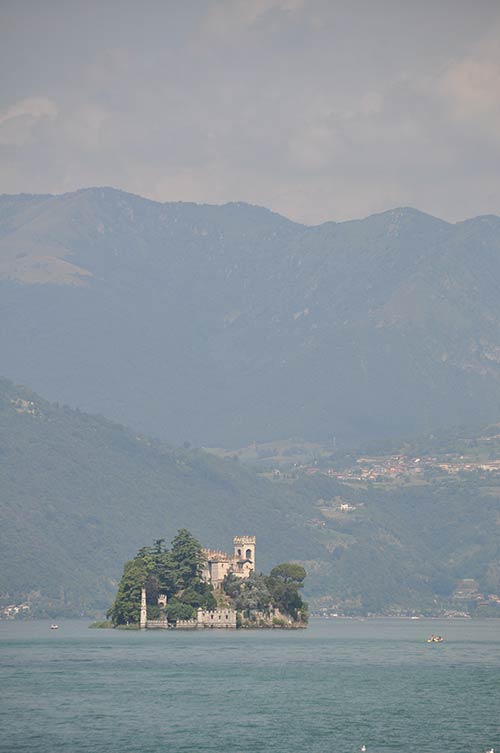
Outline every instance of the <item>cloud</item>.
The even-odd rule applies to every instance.
[[[464,118],[488,116],[492,114],[496,114],[500,107],[500,65],[491,61],[469,59],[460,62],[450,67],[443,76],[441,80],[442,91],[447,98],[456,116]]]
[[[206,16],[203,27],[205,31],[218,35],[233,33],[237,30],[250,27],[263,16],[274,11],[288,13],[293,13],[304,7],[305,0],[222,0],[211,5]]]
[[[74,145],[75,149],[94,150],[109,147],[111,142],[116,136],[114,132],[114,122],[113,113],[107,108],[95,103],[88,103],[77,107],[64,119],[62,125],[64,134],[68,142]]]
[[[58,108],[52,100],[46,97],[30,97],[13,103],[0,112],[0,145],[21,145],[32,139],[37,125],[43,120],[54,121],[58,114]]]
[[[446,105],[450,118],[458,123],[474,125],[482,133],[488,132],[495,140],[500,141],[500,23],[497,23],[462,59],[451,61],[444,70],[438,81],[438,89]]]
[[[241,200],[264,205],[300,221],[312,223],[358,217],[396,205],[411,204],[450,220],[485,212],[500,213],[500,64],[500,11],[497,0],[444,0],[440,3],[355,0],[218,0],[151,1],[148,12],[132,0],[76,3],[64,15],[58,12],[62,0],[33,5],[28,18],[13,0],[7,0],[12,18],[10,35],[0,30],[0,65],[4,72],[0,107],[0,191],[61,192],[88,185],[112,185],[160,200],[190,200],[213,203]],[[21,46],[24,54],[15,67],[10,64]]]

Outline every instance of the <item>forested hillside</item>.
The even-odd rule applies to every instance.
[[[89,189],[62,196],[0,196],[0,342],[5,374],[52,399],[102,414],[179,444],[241,446],[250,442],[295,436],[321,441],[333,434],[342,445],[382,436],[399,436],[457,423],[484,422],[500,418],[500,218],[486,216],[453,225],[411,209],[396,209],[362,220],[307,228],[261,208],[240,204],[213,206],[178,203],[161,204],[111,189]]]
[[[161,536],[170,539],[179,527],[188,526],[205,545],[214,548],[231,547],[234,534],[249,532],[258,536],[258,565],[264,569],[289,558],[302,559],[315,556],[317,547],[314,537],[304,526],[308,515],[303,497],[272,485],[233,461],[219,461],[200,451],[179,449],[139,436],[115,423],[51,404],[2,380],[0,384],[0,594],[3,602],[40,591],[47,600],[76,611],[90,607],[108,608],[124,563],[143,544]]]
[[[176,448],[138,434],[108,420],[49,403],[5,380],[0,380],[0,607],[28,599],[37,613],[76,614],[109,608],[125,561],[135,555],[139,548],[160,538],[171,539],[177,529],[187,526],[206,547],[230,549],[234,533],[257,534],[257,569],[267,570],[278,563],[291,560],[303,563],[308,573],[306,597],[315,605],[325,605],[350,613],[424,610],[433,613],[448,607],[464,609],[451,600],[459,578],[474,578],[483,594],[500,593],[500,475],[489,473],[433,477],[395,483],[343,483],[320,472],[313,476],[285,473],[271,482],[234,459],[220,460],[196,449]]]

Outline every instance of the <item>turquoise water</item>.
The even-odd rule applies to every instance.
[[[0,623],[0,750],[9,752],[56,753],[108,752],[113,753],[242,753],[247,751],[277,753],[355,753],[364,742],[368,753],[411,751],[418,753],[481,753],[490,745],[500,750],[500,621],[331,620],[313,622],[308,631],[217,631],[189,632],[88,630],[86,622],[61,622],[59,631],[51,631],[48,623]],[[431,646],[424,641],[430,633],[441,633],[447,641]]]

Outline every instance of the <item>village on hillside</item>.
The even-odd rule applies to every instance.
[[[348,483],[399,483],[404,482],[421,483],[439,476],[456,476],[460,474],[482,473],[493,475],[500,474],[500,433],[495,426],[495,431],[482,435],[475,436],[466,442],[460,441],[461,451],[446,447],[446,443],[430,452],[422,451],[417,454],[409,452],[376,452],[348,451],[338,448],[334,437],[329,444],[309,442],[296,438],[260,443],[255,442],[247,447],[235,450],[226,450],[219,448],[203,448],[219,457],[236,459],[256,467],[264,477],[276,480],[293,480],[302,476],[324,475]]]

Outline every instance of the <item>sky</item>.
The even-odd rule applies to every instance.
[[[412,206],[453,222],[481,214],[500,214],[500,0],[174,0],[0,0],[0,193],[62,193],[89,186],[112,186],[160,201],[228,202],[243,201],[264,206],[307,225],[362,217],[397,206]]]

